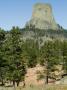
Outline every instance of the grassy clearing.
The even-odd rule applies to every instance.
[[[29,86],[24,87],[26,88],[20,87],[15,88],[11,87],[0,87],[0,90],[67,90],[67,85],[45,85],[47,86],[41,85],[43,86],[34,86],[31,87]]]

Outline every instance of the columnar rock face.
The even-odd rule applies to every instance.
[[[35,28],[44,29],[54,29],[54,30],[58,29],[58,27],[54,19],[52,11],[52,8],[50,4],[46,4],[38,3],[34,5],[33,10],[32,17],[30,21],[26,24],[28,26],[33,25],[31,26],[35,26]]]

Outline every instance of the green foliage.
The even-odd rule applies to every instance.
[[[63,51],[63,68],[65,71],[66,74],[67,72],[67,41],[65,41],[64,40],[62,49]]]
[[[5,37],[5,33],[6,35],[5,31],[0,28],[0,80],[2,83],[3,86],[4,84],[4,82],[6,78],[5,75],[6,77],[7,64],[7,60],[6,62],[5,58],[4,45]]]
[[[32,67],[36,66],[37,62],[38,50],[38,46],[37,42],[34,42],[34,40],[27,40],[24,44],[24,51],[26,52],[28,61],[27,62],[28,67]]]
[[[24,81],[24,79],[26,72],[26,66],[22,56],[22,43],[20,39],[20,35],[21,35],[20,31],[18,27],[15,28],[14,26],[10,32],[10,35],[7,36],[4,42],[4,46],[3,44],[4,48],[2,49],[4,49],[3,53],[4,51],[4,58],[7,62],[6,68],[7,67],[8,68],[6,76],[6,79],[14,82],[15,83],[16,82],[18,86],[20,81]],[[2,60],[1,60],[2,62],[4,61]],[[4,62],[5,64],[5,61]],[[2,63],[1,64],[2,66]],[[5,68],[5,65],[4,66]]]
[[[66,41],[55,40],[54,36],[55,34],[58,35],[62,35],[62,33],[67,37],[66,35],[67,31],[58,30],[60,31],[46,30],[45,31],[43,30],[35,29],[34,27],[31,27],[31,29],[28,27],[24,28],[26,29],[20,30],[19,27],[14,27],[8,32],[3,31],[5,30],[0,29],[0,81],[1,81],[3,85],[4,83],[4,82],[8,80],[13,82],[15,84],[16,82],[18,86],[20,81],[24,81],[26,72],[26,68],[30,67],[30,68],[34,67],[38,64],[40,64],[46,67],[47,71],[47,77],[48,75],[53,69],[54,65],[62,64],[63,66],[64,71],[65,69],[65,73],[67,73],[67,41],[65,40]],[[24,41],[23,40],[22,38],[23,32],[31,31],[32,28],[33,28],[32,32],[36,33],[35,34],[35,36],[36,40],[32,39],[28,39]],[[54,40],[50,41],[46,41],[45,40],[44,45],[40,46],[38,46],[43,42],[41,38],[39,39],[39,37],[44,36],[45,34],[47,38],[49,36]],[[40,44],[39,45],[39,40],[40,40]]]
[[[41,55],[40,53],[41,57],[41,63],[45,63],[44,64],[47,70],[46,77],[46,81],[48,84],[48,80],[49,74],[52,70],[54,65],[57,65],[62,63],[63,61],[62,55],[63,57],[62,48],[62,42],[61,42],[57,40],[55,41],[49,41],[45,42],[44,46],[41,48]]]

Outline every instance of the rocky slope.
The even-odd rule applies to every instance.
[[[42,45],[45,41],[49,40],[53,40],[56,39],[60,40],[64,41],[62,40],[67,40],[67,30],[65,30],[58,24],[56,22],[53,15],[52,8],[50,4],[49,4],[38,3],[34,5],[33,10],[32,16],[29,22],[27,22],[25,28],[21,30],[22,32],[22,36],[20,36],[24,39],[22,40],[32,39],[36,41],[37,40],[39,41],[39,45],[41,43]]]
[[[35,27],[35,28],[44,29],[51,29],[55,30],[59,29],[59,28],[55,21],[53,14],[51,5],[49,4],[38,3],[34,5],[33,10],[32,17],[30,21],[25,25],[30,27],[31,25]]]

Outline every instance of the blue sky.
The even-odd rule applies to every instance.
[[[32,12],[32,8],[34,4],[38,2],[45,3],[50,3],[51,4],[53,8],[53,12],[56,22],[60,24],[62,26],[67,29],[67,0],[0,0],[0,27],[5,29],[6,30],[12,29],[10,28],[13,26],[19,26],[20,28],[24,27],[25,23],[31,18]]]

